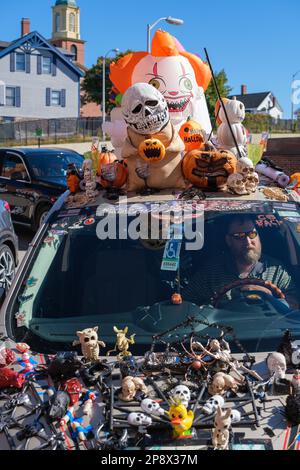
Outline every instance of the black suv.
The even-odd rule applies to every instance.
[[[83,156],[74,151],[66,149],[42,148],[0,148],[0,199],[6,200],[9,204],[11,208],[12,220],[16,222],[30,225],[33,230],[37,230],[44,220],[49,210],[60,194],[66,190],[66,171],[69,163],[75,163],[76,166],[81,167],[83,160]]]

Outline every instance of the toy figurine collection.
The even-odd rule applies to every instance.
[[[98,327],[93,327],[75,333],[80,338],[73,343],[81,347],[82,358],[74,351],[59,352],[54,356],[44,356],[41,362],[36,361],[37,355],[28,353],[29,347],[23,343],[12,349],[3,344],[0,347],[2,361],[0,371],[0,432],[6,436],[9,449],[49,449],[116,450],[134,448],[151,448],[158,445],[171,448],[179,439],[182,446],[193,445],[203,449],[230,450],[236,438],[236,431],[254,427],[259,428],[263,419],[261,408],[278,397],[274,384],[279,380],[285,380],[289,386],[279,392],[286,397],[286,404],[282,410],[288,422],[300,425],[300,382],[298,369],[292,369],[292,365],[281,352],[274,352],[265,357],[265,378],[257,372],[255,359],[246,352],[230,327],[217,324],[210,324],[203,320],[190,318],[171,329],[153,337],[153,343],[150,349],[144,356],[134,357],[128,349],[135,344],[134,334],[127,338],[128,328],[114,327],[116,342],[114,350],[118,355],[112,359],[99,354],[99,347],[106,348],[105,343],[98,339]],[[286,332],[278,349],[288,354],[292,351],[293,341],[290,333]],[[200,325],[215,329],[218,333],[215,338],[195,333],[195,328]],[[230,351],[229,338],[244,356],[242,360],[237,361]],[[28,368],[19,369],[25,354],[31,359],[32,367],[28,375]],[[154,352],[158,346],[165,351]],[[179,331],[185,331],[180,340]]]

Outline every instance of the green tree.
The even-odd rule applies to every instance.
[[[94,102],[100,105],[102,102],[102,86],[103,60],[103,56],[101,56],[97,59],[97,63],[90,68],[86,73],[81,85],[81,88],[84,93],[81,99],[82,104],[85,104],[89,102]],[[128,50],[125,52],[121,52],[117,54],[114,58],[106,58],[105,77],[106,75],[106,90],[105,94],[106,98],[106,111],[108,114],[114,105],[109,101],[109,95],[111,90],[113,86],[109,78],[109,69],[111,62],[116,61],[120,58],[129,53],[133,51]]]
[[[218,96],[212,79],[205,93],[208,107],[209,114],[213,124],[214,120],[214,112],[215,106]],[[221,70],[220,72],[215,72],[215,77],[216,81],[221,97],[227,97],[232,89],[228,84],[228,79],[225,71]]]

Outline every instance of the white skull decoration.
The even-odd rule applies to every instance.
[[[153,400],[148,398],[147,398],[143,400],[142,399],[141,406],[142,410],[146,413],[151,414],[155,416],[161,416],[165,415],[165,410],[162,408],[161,408],[159,404]]]
[[[144,415],[146,414],[133,412],[128,415],[127,420],[130,425],[138,427],[143,426],[147,427],[151,425],[152,424],[152,420],[150,416]]]
[[[154,134],[162,130],[166,126],[169,121],[169,113],[167,103],[162,94],[153,86],[146,83],[138,83],[127,89],[123,96],[122,103],[122,114],[128,126],[138,133],[143,135]]]
[[[207,400],[202,409],[203,413],[209,415],[213,414],[217,409],[219,405],[221,408],[224,406],[224,398],[220,395],[215,395],[213,396]]]
[[[250,176],[246,178],[245,186],[247,191],[250,192],[255,192],[257,188],[259,182],[259,178],[258,173],[254,172],[250,175]]]
[[[188,387],[184,385],[178,385],[170,391],[170,397],[177,400],[180,400],[183,405],[187,408],[191,399],[191,393]]]
[[[239,173],[243,175],[245,177],[251,176],[253,174],[254,170],[254,165],[251,159],[250,159],[246,157],[243,157],[239,159],[237,163],[237,173]]]
[[[272,352],[274,353],[269,354],[267,358],[267,365],[271,376],[275,375],[274,376],[275,379],[281,379],[285,378],[286,368],[286,360],[283,354],[276,352]]]
[[[245,195],[249,193],[246,188],[245,182],[245,178],[239,173],[234,173],[228,176],[227,183],[228,188],[234,192],[236,194],[241,195]]]
[[[240,411],[236,410],[237,409],[232,409],[231,414],[231,420],[232,424],[235,423],[239,423],[241,420],[241,415]]]

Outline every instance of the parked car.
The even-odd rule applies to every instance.
[[[15,233],[11,218],[10,207],[7,201],[0,200],[0,299],[3,299],[11,285],[15,275],[15,269],[18,263],[18,239]]]
[[[66,171],[69,163],[74,163],[80,168],[82,164],[83,156],[74,151],[66,149],[46,148],[0,148],[0,199],[5,199],[10,205],[13,222],[29,225],[33,230],[37,230],[45,218],[49,210],[60,194],[61,194],[67,189],[66,180]]]
[[[11,396],[2,394],[2,434],[0,428],[0,448],[24,449],[57,448],[68,449],[157,449],[212,449],[211,432],[214,426],[213,415],[203,415],[203,404],[217,393],[223,394],[223,405],[241,411],[230,429],[232,446],[239,448],[277,449],[297,447],[298,426],[287,426],[284,406],[291,382],[279,382],[277,397],[269,397],[270,374],[266,366],[268,353],[277,349],[287,329],[297,341],[300,337],[300,206],[296,191],[287,202],[268,200],[259,190],[255,195],[237,196],[208,193],[206,201],[182,200],[181,194],[169,191],[148,196],[128,195],[127,201],[109,201],[102,192],[94,201],[77,206],[73,199],[66,203],[67,192],[56,202],[28,250],[0,312],[0,336],[7,357],[12,349],[20,357],[4,375],[11,386],[18,387],[12,401]],[[177,438],[171,431],[167,413],[171,388],[183,382],[188,385],[195,419],[192,433]],[[240,254],[247,252],[253,263],[252,271],[240,277],[231,258],[226,272],[221,261],[230,243],[239,249]],[[228,390],[220,384],[220,392],[210,392],[212,373],[230,371],[233,375],[227,376]],[[138,398],[122,398],[119,388],[134,378],[137,386],[130,384]],[[144,395],[141,378],[147,383],[149,395],[155,402],[143,409],[140,402]],[[158,421],[141,415],[142,410],[146,413],[159,401],[161,408]],[[294,278],[294,300],[296,305],[292,305],[286,291]],[[58,417],[50,421],[45,401],[49,401]],[[215,278],[217,283],[212,298],[208,280]],[[26,389],[21,393],[17,380],[25,377]],[[85,360],[81,361],[75,348],[80,343]],[[84,396],[89,403],[88,413],[81,407]],[[261,241],[265,258],[256,257]],[[244,229],[234,228],[233,224],[248,224]],[[59,396],[62,390],[68,392],[71,398]],[[138,226],[149,221],[148,231]],[[38,374],[30,378],[39,362]],[[170,220],[164,236],[161,229]],[[236,275],[235,282],[229,277],[229,272]],[[263,276],[272,275],[272,284]],[[12,368],[21,374],[12,377]],[[128,417],[130,410],[140,413]],[[109,361],[103,357],[110,353]],[[31,422],[23,418],[30,415]],[[272,264],[275,257],[279,264]]]

